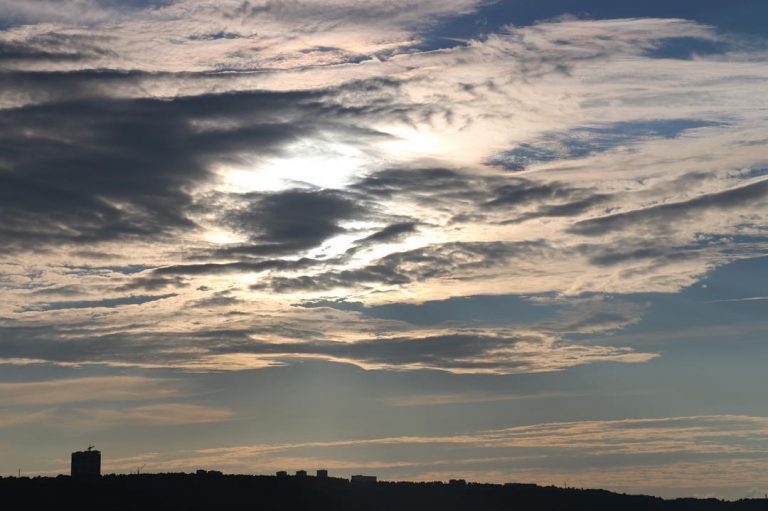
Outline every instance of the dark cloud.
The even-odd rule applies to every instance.
[[[651,227],[655,229],[666,229],[683,220],[688,220],[696,215],[715,210],[729,210],[736,209],[763,199],[768,195],[768,179],[723,191],[702,195],[686,201],[658,205],[642,209],[595,218],[578,222],[569,229],[572,233],[588,236],[596,236],[613,232],[620,231],[634,227]]]
[[[317,259],[303,258],[298,260],[293,260],[271,259],[259,261],[241,261],[225,263],[212,263],[190,264],[174,265],[158,268],[152,272],[156,275],[204,275],[209,274],[214,275],[221,274],[244,273],[257,273],[272,270],[285,270],[305,268],[320,263]]]
[[[549,247],[547,243],[542,241],[529,241],[525,242],[481,242],[467,243],[457,242],[431,246],[409,251],[390,254],[363,268],[327,272],[293,278],[283,277],[274,277],[266,282],[254,285],[255,290],[268,287],[277,292],[302,290],[307,291],[315,291],[362,286],[401,285],[436,278],[447,275],[460,276],[470,271],[501,266],[516,257],[534,258],[539,257],[548,252]]]
[[[145,96],[147,82],[166,81],[171,85],[177,81],[192,78],[188,74],[154,73],[133,70],[129,71],[108,69],[84,69],[68,71],[4,70],[0,65],[0,87],[4,92],[4,99],[14,106],[45,103],[66,102],[99,99],[105,100],[123,94]]]
[[[312,291],[329,290],[335,288],[345,288],[378,284],[387,285],[403,285],[412,281],[412,277],[402,272],[398,272],[396,268],[381,264],[373,264],[360,269],[335,271],[314,275],[305,275],[297,277],[275,277],[269,280],[268,284],[253,284],[252,289],[257,290],[267,287],[276,292],[287,292],[299,290],[306,291]]]
[[[321,341],[272,344],[258,341],[242,342],[235,340],[231,344],[220,346],[212,351],[226,354],[243,353],[263,355],[277,360],[307,357],[327,359],[336,362],[352,363],[363,367],[393,370],[434,370],[462,373],[514,374],[524,372],[551,371],[599,360],[613,359],[619,361],[625,356],[633,353],[631,349],[554,343],[545,338],[532,335],[499,335],[468,333],[450,333],[425,337],[403,337],[359,340],[355,342],[335,342]]]
[[[243,303],[243,300],[233,296],[231,290],[225,290],[212,293],[211,296],[190,302],[186,306],[197,308],[229,307]]]
[[[218,75],[157,73],[83,70],[72,72],[0,72],[0,87],[8,86],[8,96],[26,102],[31,97],[41,103],[4,109],[0,124],[0,214],[5,219],[0,229],[0,243],[12,251],[67,245],[81,246],[111,240],[149,240],[196,227],[189,214],[212,206],[195,203],[191,192],[218,176],[211,170],[223,164],[240,165],[255,158],[287,156],[288,145],[306,137],[342,136],[357,143],[387,136],[358,123],[361,117],[385,118],[399,115],[389,101],[374,103],[359,99],[397,89],[397,83],[379,79],[352,83],[329,89],[299,92],[247,92],[197,95],[170,99],[135,99],[110,97],[109,93],[129,87],[140,91],[146,80],[168,80],[172,90],[182,83],[221,79]],[[330,191],[294,190],[275,194],[249,194],[231,198],[242,205],[223,220],[246,233],[253,241],[249,246],[233,247],[223,258],[307,249],[342,231],[339,221],[360,215],[362,208],[354,198]],[[217,214],[229,204],[217,204]]]
[[[78,250],[71,253],[73,256],[86,259],[107,260],[121,259],[123,256],[119,254],[112,253],[99,251],[87,250]]]
[[[588,245],[581,247],[581,251],[587,255],[590,263],[599,266],[613,266],[628,262],[643,260],[653,261],[657,264],[669,263],[684,260],[689,260],[696,255],[696,252],[702,249],[704,245],[694,246],[664,246],[655,241],[645,241],[641,242],[631,239],[623,241],[619,246],[611,247]]]
[[[401,240],[407,236],[418,231],[419,222],[400,222],[391,224],[380,230],[366,237],[356,241],[353,247],[348,250],[346,254],[351,255],[364,248],[380,243],[389,243]]]
[[[37,295],[67,296],[75,296],[80,294],[84,291],[78,286],[72,285],[62,285],[64,286],[59,286],[37,289],[30,294]]]
[[[130,275],[142,272],[151,268],[152,267],[142,264],[132,264],[128,265],[93,266],[89,265],[82,266],[66,265],[62,266],[63,270],[63,274],[67,275],[86,276],[95,274],[100,275],[114,273],[118,273],[122,275]]]
[[[182,277],[176,276],[172,277],[152,276],[145,277],[139,277],[126,284],[122,285],[117,288],[118,291],[130,291],[140,289],[148,291],[156,291],[171,287],[176,288],[187,287],[188,283]]]
[[[537,218],[558,217],[572,217],[580,215],[601,204],[608,202],[613,196],[606,194],[587,194],[585,197],[566,202],[555,204],[545,204],[540,206],[535,210],[524,213],[515,218],[501,222],[504,224],[511,224],[518,223]]]
[[[483,210],[490,211],[506,211],[510,210],[516,212],[515,216],[501,222],[503,224],[514,224],[538,218],[553,217],[567,217],[579,215],[602,203],[609,201],[613,197],[608,194],[596,193],[593,189],[585,188],[575,188],[559,182],[541,182],[517,177],[509,178],[494,177],[487,179],[488,190],[486,196],[491,196],[480,205]],[[531,205],[536,208],[531,210]]]
[[[345,231],[340,225],[341,221],[361,217],[364,213],[363,207],[352,198],[336,191],[328,190],[290,190],[271,194],[252,193],[241,196],[247,203],[244,207],[228,212],[224,221],[235,230],[248,236],[253,243],[252,246],[238,247],[233,250],[241,254],[258,255],[291,253],[315,247],[327,239]]]
[[[481,196],[477,188],[483,185],[481,178],[468,175],[447,168],[433,167],[431,168],[415,168],[411,169],[401,168],[386,169],[367,176],[353,185],[352,189],[377,198],[389,198],[407,194],[417,198],[422,197],[425,201],[440,197],[458,199],[475,199]]]
[[[239,194],[226,201],[229,209],[220,217],[223,223],[249,238],[249,243],[225,246],[187,256],[205,261],[197,264],[180,264],[154,269],[155,276],[248,273],[272,271],[308,270],[314,267],[344,263],[347,257],[370,245],[396,241],[418,230],[419,222],[396,217],[397,221],[372,234],[356,241],[346,255],[333,259],[281,259],[277,257],[296,254],[319,246],[328,239],[345,232],[343,221],[370,218],[381,220],[375,204],[388,200],[405,197],[436,207],[441,207],[458,218],[455,212],[458,206],[494,212],[521,211],[508,222],[518,222],[537,217],[577,215],[609,198],[588,189],[577,189],[558,183],[540,183],[516,177],[492,175],[472,175],[445,168],[416,168],[412,169],[388,169],[371,174],[354,183],[345,192],[334,190],[292,189],[280,192]],[[267,283],[257,283],[257,288],[270,287],[275,290],[294,288],[321,290],[336,287],[352,287],[356,280],[361,284],[385,283],[399,285],[426,278],[431,274],[442,274],[437,267],[453,268],[446,254],[453,252],[457,259],[465,248],[473,254],[467,260],[479,257],[475,250],[484,251],[478,244],[450,244],[441,249],[433,247],[409,255],[393,254],[366,267],[290,278],[275,277]],[[412,270],[422,261],[406,262],[403,257],[421,258],[425,262],[416,273],[402,270],[408,266]]]
[[[51,363],[124,363],[141,365],[146,364],[151,366],[180,364],[190,361],[189,347],[199,346],[202,353],[206,351],[206,345],[211,349],[247,338],[247,332],[230,330],[201,331],[184,335],[172,332],[153,333],[149,332],[139,332],[127,328],[118,333],[104,333],[95,331],[86,324],[62,326],[36,326],[0,327],[0,359],[12,359],[16,358],[40,360]],[[178,350],[179,346],[184,346],[185,350]]]
[[[454,221],[482,222],[485,218],[480,212],[486,213],[513,211],[517,215],[501,223],[517,223],[536,218],[576,216],[612,198],[609,194],[598,193],[592,188],[575,188],[559,182],[536,181],[532,179],[492,174],[471,174],[445,168],[417,168],[413,169],[389,169],[370,175],[352,186],[354,190],[374,199],[387,199],[404,196],[434,208],[455,212],[463,206],[473,213],[454,213]],[[536,209],[530,210],[533,205]]]
[[[56,52],[37,48],[24,44],[4,41],[0,43],[0,61],[4,64],[29,61],[47,61],[51,62],[60,61],[75,61],[82,60],[86,58],[83,54],[72,52]]]
[[[312,121],[300,119],[305,115],[298,103],[308,96],[298,93],[244,93],[199,96],[172,100],[138,100],[98,99],[40,105],[5,110],[0,121],[0,211],[4,223],[0,228],[0,241],[10,250],[66,243],[83,244],[116,239],[145,239],[196,226],[187,215],[193,203],[189,190],[211,178],[210,163],[234,160],[244,153],[262,155],[279,153],[284,145],[313,130]],[[267,205],[280,209],[280,198],[265,198]],[[291,237],[284,231],[274,228],[276,237]],[[282,212],[289,208],[290,196],[285,196]],[[247,212],[241,222],[247,222]]]
[[[221,30],[219,31],[189,36],[189,40],[203,41],[207,41],[225,39],[238,39],[248,37],[243,34]]]
[[[145,295],[111,298],[96,300],[64,301],[37,303],[30,304],[19,309],[20,312],[37,312],[61,310],[74,309],[99,308],[114,308],[126,305],[139,305],[176,296],[176,294],[166,294],[162,295]]]
[[[417,231],[418,222],[403,222],[401,223],[392,224],[377,232],[362,239],[359,243],[369,244],[375,242],[388,242],[399,239],[404,235],[413,233]]]
[[[491,354],[506,349],[511,349],[519,341],[538,342],[539,338],[513,338],[482,335],[465,335],[457,334],[417,338],[408,337],[364,340],[352,343],[340,342],[302,342],[277,344],[258,342],[243,344],[238,343],[221,348],[217,351],[225,352],[252,353],[271,355],[300,356],[305,355],[321,355],[335,359],[352,360],[361,363],[398,367],[414,365],[430,368],[459,369],[483,369],[498,368],[500,364]],[[503,365],[509,369],[520,367],[525,364],[525,360],[507,361]]]
[[[535,202],[539,202],[547,200],[560,200],[569,199],[573,194],[575,190],[557,183],[539,183],[524,179],[510,179],[505,183],[497,187],[493,190],[494,198],[484,203],[483,206],[487,208],[491,208],[526,205]]]
[[[34,36],[21,41],[0,41],[0,66],[3,66],[33,62],[77,62],[100,57],[115,56],[114,52],[101,44],[107,38],[68,34],[47,33]]]
[[[552,371],[595,361],[609,360],[622,361],[625,356],[634,354],[632,349],[570,344],[535,335],[521,334],[449,333],[424,337],[369,338],[351,342],[336,342],[312,338],[312,333],[277,324],[260,329],[215,329],[184,333],[127,331],[118,333],[98,333],[81,326],[0,327],[0,363],[5,359],[24,359],[56,364],[113,364],[155,367],[201,367],[208,363],[216,364],[215,356],[246,354],[262,356],[273,363],[285,363],[295,359],[310,358],[389,370],[436,370],[452,372],[504,374],[538,371]],[[302,341],[273,343],[257,340],[258,335],[285,335]]]

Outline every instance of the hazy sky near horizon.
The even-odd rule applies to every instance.
[[[560,484],[671,496],[762,496],[768,489],[768,344],[768,3],[758,0],[407,0],[0,0],[0,475],[67,473],[69,452],[94,444],[103,451],[105,472],[213,469],[246,473],[325,468],[333,474],[372,473],[384,479],[508,481]]]

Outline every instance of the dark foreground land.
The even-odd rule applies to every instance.
[[[229,475],[147,474],[143,475],[111,475],[92,480],[79,480],[61,476],[56,478],[0,478],[0,509],[17,510],[275,510],[395,510],[400,511],[421,510],[470,510],[474,511],[511,510],[553,511],[557,510],[622,511],[645,510],[768,511],[768,500],[742,500],[733,502],[692,499],[665,500],[653,497],[618,494],[600,490],[584,490],[511,484],[503,485],[478,484],[454,485],[439,483],[352,483],[344,479]]]

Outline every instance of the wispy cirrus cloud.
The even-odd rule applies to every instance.
[[[179,395],[184,391],[180,381],[166,378],[154,378],[135,376],[102,376],[92,377],[6,383],[0,383],[0,400],[4,406],[23,405],[49,405],[93,401],[120,401],[143,400],[150,396],[154,399],[162,399]]]
[[[299,469],[314,465],[328,467],[344,474],[366,468],[386,473],[385,478],[407,478],[421,480],[444,479],[457,470],[475,480],[494,482],[537,482],[541,484],[561,483],[566,476],[572,485],[601,486],[618,490],[643,489],[642,477],[651,477],[651,486],[658,492],[671,495],[681,487],[706,492],[702,476],[717,466],[727,466],[729,470],[714,480],[726,487],[733,485],[750,470],[760,471],[764,465],[763,454],[754,449],[768,436],[768,423],[764,417],[740,416],[694,416],[648,419],[634,419],[534,424],[479,432],[442,436],[410,436],[250,445],[192,450],[179,457],[155,452],[147,461],[156,470],[188,470],[197,466],[215,466],[228,471],[256,473],[282,469]],[[128,470],[130,465],[114,464],[114,470]],[[567,469],[575,464],[580,464],[579,475]],[[381,448],[386,448],[389,455],[382,459],[380,455]],[[657,474],[674,475],[668,479]]]
[[[107,428],[118,424],[135,423],[151,426],[168,426],[220,422],[233,419],[237,414],[226,408],[180,403],[165,403],[117,409],[93,408],[74,409],[72,421],[82,421],[98,428]]]

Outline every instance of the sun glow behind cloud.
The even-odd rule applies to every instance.
[[[299,187],[341,188],[348,184],[353,177],[359,174],[372,163],[371,157],[364,151],[353,145],[340,142],[320,140],[307,140],[288,147],[283,155],[254,160],[250,167],[232,167],[221,170],[223,184],[221,191],[234,193],[265,192],[274,192],[290,188]]]

